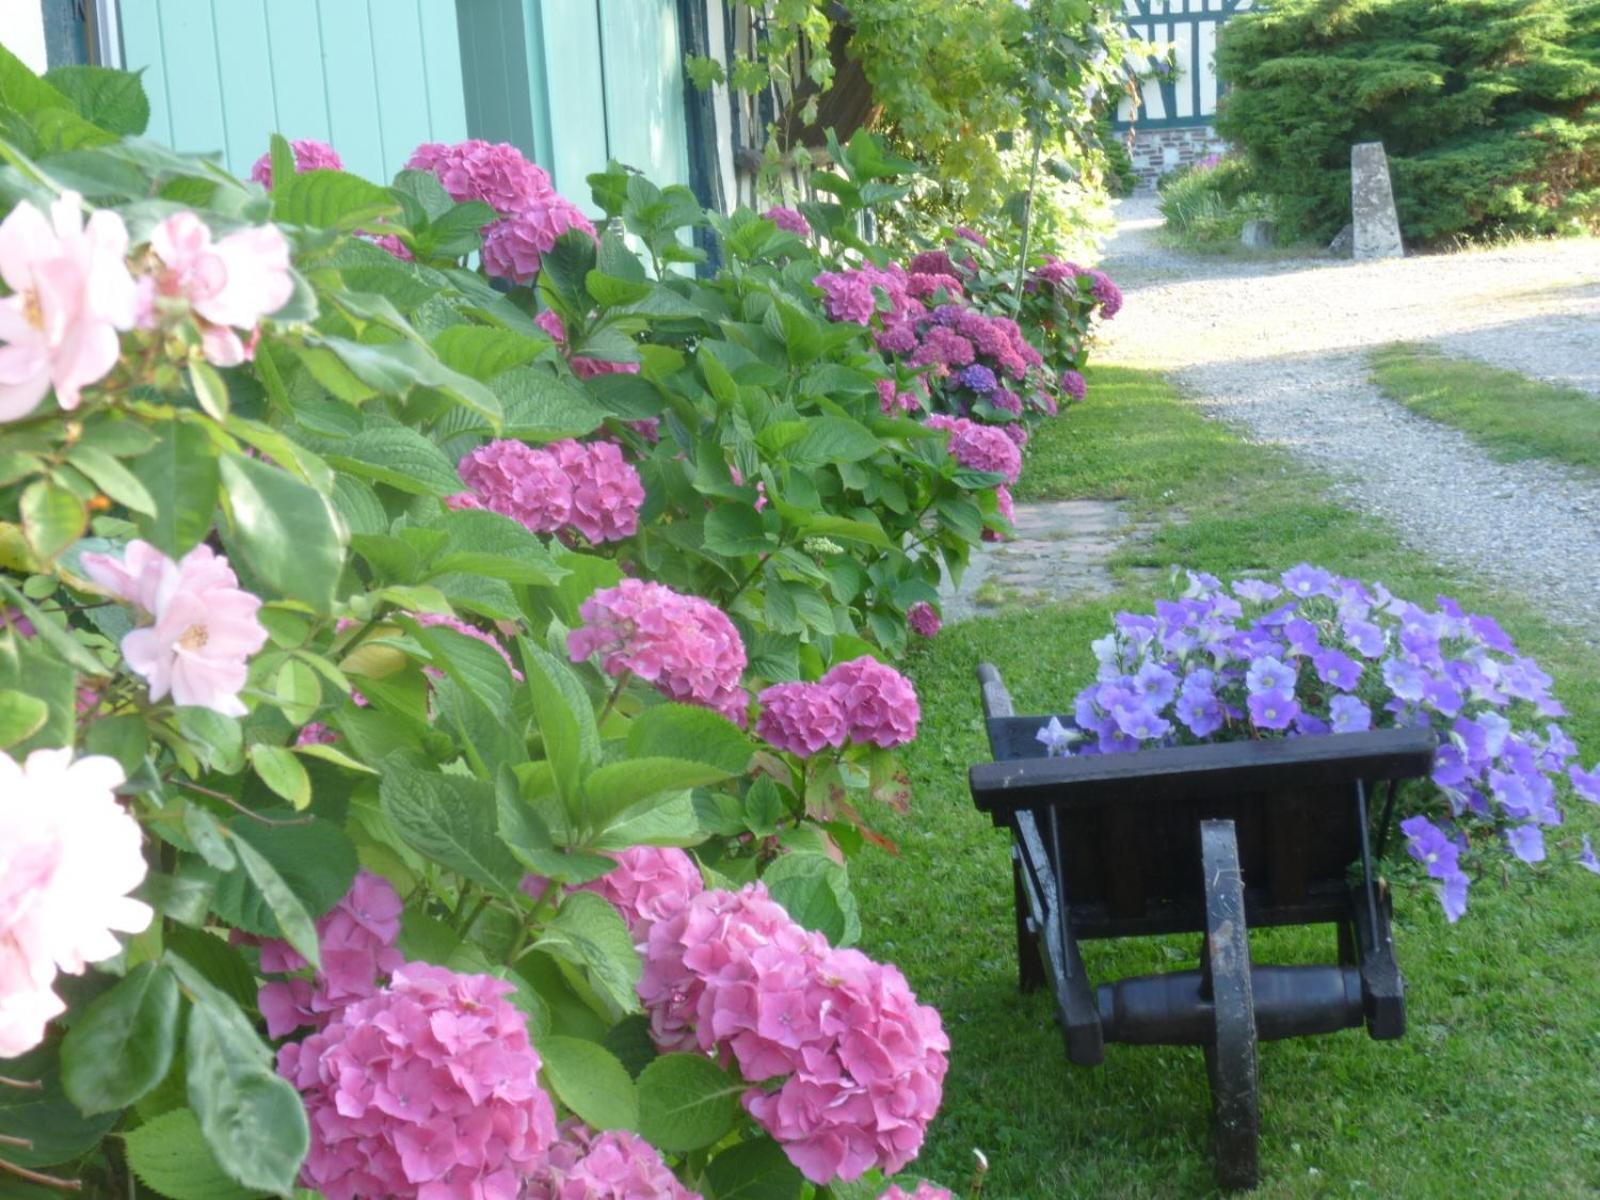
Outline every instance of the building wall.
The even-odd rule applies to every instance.
[[[189,153],[219,152],[230,170],[243,174],[268,147],[271,132],[332,143],[352,172],[383,181],[393,177],[421,141],[456,141],[468,135],[455,0],[120,0],[123,64],[130,70],[145,69],[144,83],[151,102],[150,136]]]
[[[36,73],[42,74],[47,68],[47,56],[42,7],[38,0],[0,0],[0,43]]]
[[[1210,126],[1191,126],[1178,128],[1139,129],[1129,134],[1128,148],[1140,190],[1153,189],[1161,177],[1179,168],[1192,165],[1208,156],[1225,152],[1227,145]]]

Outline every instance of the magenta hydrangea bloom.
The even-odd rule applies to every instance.
[[[677,915],[694,897],[705,890],[703,878],[693,859],[683,850],[670,847],[639,846],[613,854],[619,864],[615,869],[581,887],[599,894],[620,911],[637,945],[645,943],[654,924]]]
[[[424,627],[445,627],[479,642],[495,650],[505,663],[513,678],[518,682],[523,682],[524,676],[516,667],[508,652],[498,639],[481,629],[450,615],[429,613],[425,614],[413,614],[416,621]],[[429,668],[429,672],[436,672],[437,668]]]
[[[684,595],[656,583],[627,578],[615,587],[596,591],[579,607],[584,624],[568,634],[569,654],[575,663],[600,653],[604,671],[615,677],[629,671],[674,700],[712,708],[742,726],[747,723],[748,695],[739,684],[748,660],[740,635],[725,613],[699,597]]]
[[[996,427],[983,425],[965,418],[952,418],[936,414],[924,422],[927,426],[945,431],[948,435],[947,449],[960,465],[969,469],[1002,475],[1008,483],[1014,483],[1020,475],[1022,464],[1021,453],[1015,443]]]
[[[932,638],[940,632],[942,625],[939,613],[928,602],[917,602],[910,607],[906,613],[908,625],[913,632],[925,638]]]
[[[504,216],[520,213],[555,191],[547,173],[529,160],[514,146],[508,143],[492,144],[475,138],[452,144],[430,143],[419,145],[406,165],[408,169],[428,171],[434,174],[457,203],[475,200],[484,202]]]
[[[678,1181],[653,1147],[637,1135],[624,1130],[596,1133],[574,1117],[561,1124],[558,1140],[537,1173],[530,1179],[521,1195],[524,1200],[701,1200],[700,1195],[687,1189]]]
[[[922,274],[943,275],[959,278],[961,273],[945,250],[929,250],[914,256],[909,265],[909,270],[912,275]]]
[[[781,206],[773,206],[761,214],[763,218],[774,223],[778,228],[804,238],[809,238],[813,232],[804,216],[794,209]]]
[[[881,379],[876,383],[879,396],[880,410],[887,415],[916,412],[922,408],[922,397],[913,391],[901,391],[897,389],[895,379]]]
[[[488,443],[465,456],[458,465],[459,475],[487,508],[518,521],[534,532],[554,532],[567,523],[571,515],[573,502],[573,486],[569,476],[555,457],[517,440],[507,439]]]
[[[344,165],[338,153],[329,144],[313,139],[297,139],[290,142],[297,174],[319,169],[343,170]],[[271,151],[258,158],[252,166],[249,177],[269,190],[273,187]]]
[[[637,533],[639,511],[646,498],[638,471],[624,459],[622,449],[618,444],[608,441],[581,443],[569,439],[553,443],[542,452],[553,456],[570,482],[572,500],[567,521],[593,543],[619,540]]]
[[[1071,369],[1063,370],[1060,380],[1061,390],[1075,401],[1080,401],[1085,398],[1087,389],[1086,380],[1080,372]]]
[[[891,1185],[877,1200],[953,1200],[952,1193],[948,1190],[924,1180],[919,1182],[914,1191],[907,1193],[897,1185]]]
[[[802,929],[757,881],[736,892],[713,890],[695,897],[680,914],[652,928],[638,990],[651,1019],[653,1036],[662,1049],[711,1052],[730,1057],[746,1081],[778,1087],[752,1087],[742,1098],[747,1112],[778,1140],[793,1163],[813,1182],[854,1179],[873,1167],[895,1172],[914,1156],[940,1101],[949,1045],[936,1011],[919,1005],[900,973],[853,950],[833,951],[821,935]]]
[[[771,686],[759,694],[758,700],[763,707],[756,724],[756,733],[774,747],[786,752],[808,757],[828,747],[842,747],[846,742],[847,726],[837,693],[831,688],[820,683],[788,682]]]
[[[956,237],[966,240],[981,247],[987,247],[989,243],[987,237],[969,227],[962,226],[956,228],[954,232]]]
[[[327,1028],[278,1051],[278,1071],[299,1089],[310,1119],[311,1145],[300,1179],[330,1199],[455,1197],[512,1200],[557,1139],[554,1107],[536,1081],[541,1061],[528,1038],[525,1016],[505,999],[513,985],[486,975],[463,975],[430,964],[408,963],[396,968],[389,987],[344,1009]]]
[[[316,922],[321,966],[312,977],[267,982],[258,991],[258,1006],[266,1022],[270,1038],[279,1038],[301,1027],[324,1028],[345,1006],[376,994],[381,978],[387,978],[404,960],[395,946],[400,932],[402,901],[392,885],[380,876],[361,869],[344,897]],[[303,971],[309,964],[283,939],[267,939],[260,942],[261,971],[273,974]]]
[[[870,282],[859,272],[821,272],[812,282],[824,292],[826,309],[830,319],[868,325],[877,309],[877,297]]]
[[[541,268],[543,255],[550,252],[561,235],[574,228],[597,240],[594,226],[578,207],[553,190],[528,203],[523,210],[513,213],[487,227],[484,236],[482,255],[485,270],[490,274],[521,284],[532,283]]]
[[[617,362],[580,356],[574,357],[568,355],[568,361],[575,375],[585,379],[606,374],[638,374],[641,365],[636,362]],[[567,337],[564,325],[559,316],[550,309],[539,313],[535,319],[536,323],[554,338],[563,354],[567,356]]]
[[[1116,284],[1104,272],[1097,270],[1089,270],[1078,278],[1090,280],[1092,293],[1101,310],[1101,315],[1107,319],[1113,318],[1121,309],[1123,302],[1123,296]]]
[[[834,666],[820,681],[835,693],[845,718],[848,736],[851,741],[871,743],[885,749],[908,743],[915,738],[921,710],[914,687],[901,673],[868,655]]]
[[[296,737],[295,745],[299,746],[332,744],[338,740],[338,734],[322,722],[313,721],[308,723],[300,729]]]

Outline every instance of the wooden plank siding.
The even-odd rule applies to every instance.
[[[391,179],[421,141],[455,141],[467,136],[468,125],[454,0],[119,0],[124,57],[128,69],[142,70],[151,105],[149,136],[186,152],[218,153],[231,171],[243,174],[267,148],[271,132],[330,142],[353,172],[378,180]]]

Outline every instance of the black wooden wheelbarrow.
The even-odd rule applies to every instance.
[[[1257,1042],[1365,1026],[1373,1039],[1398,1039],[1405,1029],[1403,982],[1393,954],[1389,900],[1374,874],[1367,798],[1381,782],[1389,788],[1377,832],[1382,840],[1393,818],[1394,782],[1429,774],[1436,744],[1431,731],[1410,729],[1170,748],[1101,756],[1048,758],[1036,735],[1051,717],[1016,717],[999,673],[987,663],[978,668],[993,762],[973,766],[968,775],[975,804],[1012,833],[1017,949],[1022,990],[1051,983],[1070,1062],[1100,1065],[1105,1043],[1202,1045],[1210,1081],[1217,1178],[1224,1188],[1251,1188],[1258,1182]],[[1087,938],[1203,933],[1199,968],[1090,985],[1078,947]],[[1246,927],[1334,923],[1338,962],[1326,965],[1252,966]]]

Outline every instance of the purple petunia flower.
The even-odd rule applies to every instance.
[[[1154,662],[1147,662],[1133,677],[1134,688],[1145,704],[1158,711],[1170,703],[1177,691],[1177,679],[1172,673]]]
[[[1348,733],[1368,731],[1371,727],[1371,711],[1367,705],[1352,695],[1336,695],[1329,704],[1333,733]]]
[[[1591,803],[1600,804],[1600,764],[1588,771],[1584,770],[1575,762],[1568,768],[1567,775],[1574,789],[1579,796]]]
[[[1070,752],[1070,745],[1077,735],[1073,731],[1062,725],[1058,717],[1052,716],[1049,723],[1035,733],[1036,739],[1046,747],[1046,757],[1067,756]]]
[[[1384,681],[1395,695],[1401,699],[1414,703],[1423,700],[1425,679],[1420,669],[1414,664],[1401,659],[1391,658],[1385,660],[1382,666],[1382,673]]]
[[[1577,860],[1579,865],[1600,876],[1600,859],[1597,858],[1589,836],[1584,834],[1582,841],[1582,852]]]
[[[1119,703],[1111,711],[1119,730],[1129,737],[1141,742],[1161,738],[1171,731],[1171,724],[1143,703]]]
[[[1196,737],[1205,738],[1216,732],[1224,723],[1224,710],[1216,697],[1209,689],[1185,687],[1178,698],[1174,709],[1176,716]]]
[[[1467,895],[1470,884],[1468,877],[1463,873],[1458,873],[1444,881],[1438,891],[1438,897],[1448,921],[1453,924],[1465,914],[1467,907]]]
[[[1300,707],[1292,692],[1286,689],[1250,694],[1248,701],[1248,707],[1251,718],[1258,729],[1271,730],[1281,730],[1287,728],[1299,714]]]
[[[1287,692],[1293,689],[1297,674],[1276,658],[1264,656],[1252,662],[1247,673],[1246,680],[1248,689],[1251,694]]]
[[[1264,603],[1269,602],[1282,594],[1282,590],[1270,582],[1251,579],[1243,579],[1232,582],[1233,592],[1244,600],[1256,603]]]
[[[1313,656],[1312,662],[1318,676],[1323,682],[1342,691],[1353,691],[1359,685],[1364,669],[1358,662],[1338,650],[1325,650]]]
[[[1531,865],[1545,860],[1546,852],[1542,830],[1537,825],[1525,824],[1506,830],[1506,838],[1514,855],[1522,861]]]
[[[1281,574],[1280,578],[1285,588],[1293,594],[1302,598],[1332,594],[1333,576],[1326,570],[1303,563]]]
[[[1298,655],[1313,656],[1321,649],[1316,627],[1313,623],[1302,618],[1297,618],[1286,623],[1283,629],[1284,635],[1288,641],[1291,652]]]
[[[1376,658],[1382,655],[1386,647],[1387,639],[1382,629],[1375,624],[1353,619],[1344,622],[1343,629],[1345,636],[1358,653],[1367,658]]]

